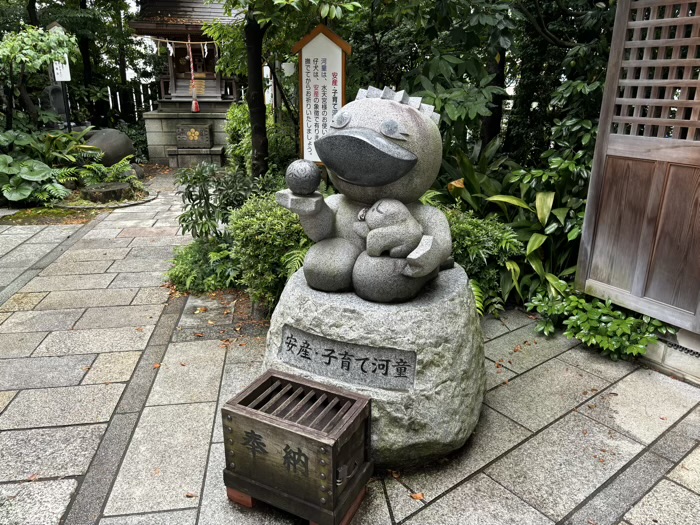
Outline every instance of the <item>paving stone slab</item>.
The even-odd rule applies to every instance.
[[[197,511],[193,509],[191,510],[182,510],[157,513],[151,513],[139,515],[123,516],[100,519],[99,525],[195,525],[197,518]]]
[[[630,436],[646,444],[650,443],[665,431],[700,401],[700,389],[651,370],[637,370],[591,400],[591,403],[581,409],[582,413],[606,425]]]
[[[0,430],[46,427],[105,422],[109,420],[124,388],[124,384],[105,384],[27,390],[21,391],[0,417]]]
[[[157,405],[217,401],[222,369],[226,354],[226,350],[219,341],[203,341],[187,343],[174,343],[169,346],[161,365],[148,400],[147,405]]]
[[[488,341],[504,334],[510,330],[501,320],[489,315],[482,318],[481,323],[484,341]]]
[[[157,238],[140,237],[134,238],[130,245],[133,247],[166,247],[186,245],[192,242],[192,237],[188,235],[185,236],[179,235],[177,236],[173,236]]]
[[[46,336],[48,332],[31,332],[26,333],[0,334],[0,359],[23,357],[29,357]]]
[[[486,343],[484,348],[486,357],[496,362],[502,359],[511,370],[522,373],[545,361],[555,357],[578,344],[577,340],[569,340],[560,332],[549,338],[543,336],[535,331],[534,325],[529,325],[513,331]]]
[[[178,325],[180,327],[213,326],[232,324],[233,320],[234,308],[230,306],[223,306],[218,299],[205,296],[197,296],[191,295],[189,296]]]
[[[155,246],[138,246],[138,245],[131,248],[130,257],[137,257],[154,259],[169,260],[174,259],[175,245]]]
[[[124,394],[117,408],[118,413],[138,412],[144,407],[160,365],[167,347],[164,345],[154,345],[150,344],[144,351],[140,361],[135,370]]]
[[[469,525],[551,525],[553,522],[536,510],[483,474],[480,474],[473,479],[451,492],[410,519],[405,523],[414,524]]]
[[[485,359],[486,381],[486,389],[489,390],[498,386],[508,381],[517,374],[516,373],[508,369],[498,362],[498,364],[488,359]]]
[[[617,381],[637,369],[639,365],[635,363],[621,360],[614,361],[594,350],[580,345],[558,356],[558,359],[582,369],[592,374],[611,382]]]
[[[645,453],[619,475],[607,486],[566,521],[564,525],[589,525],[593,523],[597,525],[615,525],[625,513],[655,485],[674,464],[652,453]]]
[[[6,286],[12,283],[17,277],[23,273],[24,269],[6,269],[2,268],[0,271],[0,287]]]
[[[125,306],[129,305],[135,296],[138,290],[137,288],[127,288],[123,289],[112,289],[69,291],[54,291],[49,293],[46,297],[34,310],[50,310],[70,308],[87,308],[113,306]]]
[[[32,236],[44,230],[48,226],[40,225],[15,225],[17,226],[12,226],[5,231],[4,234],[9,235],[23,235]]]
[[[67,252],[58,259],[60,261],[87,261],[110,260],[116,260],[123,259],[130,252],[129,248],[105,248],[99,249],[95,248],[91,249],[76,249],[74,248]]]
[[[120,233],[119,237],[154,237],[173,236],[177,234],[178,227],[153,228],[149,227],[129,227],[131,228],[126,228]]]
[[[117,328],[122,327],[151,325],[156,323],[163,309],[163,305],[139,305],[135,306],[124,306],[106,307],[88,308],[85,313],[75,326],[75,329],[108,328]]]
[[[17,293],[10,297],[4,304],[0,305],[0,312],[11,312],[32,310],[47,294],[47,292],[31,292],[29,293]]]
[[[73,326],[83,313],[84,309],[62,309],[60,310],[32,311],[23,311],[13,313],[0,327],[0,333],[34,332],[45,331],[67,330],[72,328]]]
[[[112,261],[108,260],[106,261],[93,261],[79,262],[73,261],[55,262],[50,265],[39,274],[44,277],[49,276],[77,275],[96,274],[104,273],[112,263]]]
[[[178,220],[176,219],[158,219],[153,226],[155,228],[179,228],[180,225]]]
[[[37,243],[49,243],[58,244],[66,240],[79,230],[81,226],[77,225],[61,225],[59,226],[49,226],[45,229],[32,237],[26,241],[28,244]]]
[[[661,480],[636,506],[625,515],[625,520],[631,525],[697,525],[700,521],[700,496],[689,491],[683,487],[667,480]]]
[[[35,351],[34,357],[78,354],[105,353],[141,350],[145,348],[154,329],[154,325],[144,325],[140,327],[126,327],[120,328],[61,331],[51,332]]]
[[[163,272],[159,271],[153,272],[144,272],[126,273],[110,274],[117,276],[110,285],[110,288],[152,287],[160,287],[167,279]]]
[[[100,353],[81,383],[82,385],[89,384],[112,383],[129,381],[141,355],[141,352],[135,351],[134,352]]]
[[[106,239],[114,239],[122,232],[122,228],[118,227],[113,223],[104,223],[99,224],[100,227],[92,230],[85,235],[83,239],[87,240]]]
[[[106,428],[106,424],[56,428],[9,431],[0,433],[0,482],[13,481],[25,481],[30,478],[42,478],[76,476],[86,472]]]
[[[427,499],[431,500],[474,473],[530,436],[531,432],[484,405],[478,424],[463,448],[430,466],[417,470],[402,473],[401,480],[417,492],[423,493]]]
[[[27,240],[31,236],[27,235],[23,236],[15,235],[12,236],[3,234],[4,235],[0,235],[0,256],[3,256],[8,253]]]
[[[101,289],[107,288],[114,279],[114,274],[96,274],[92,275],[70,275],[62,276],[59,280],[55,276],[47,277],[35,277],[19,291],[26,292],[55,291],[74,290]]]
[[[171,510],[198,507],[209,448],[209,438],[215,414],[215,403],[178,405],[145,408],[119,472],[104,512],[105,516],[165,510]],[[188,493],[196,494],[196,498],[187,497]]]
[[[30,357],[3,360],[0,369],[0,390],[16,390],[32,388],[44,388],[79,385],[94,359],[94,355],[88,354],[74,356],[34,358]]]
[[[144,258],[128,257],[122,260],[116,261],[108,268],[108,272],[113,273],[138,272],[164,272],[170,269],[172,264],[161,259],[154,259]]]
[[[11,314],[9,313],[4,313],[0,312],[0,324],[1,324],[10,317]]]
[[[555,358],[519,376],[508,383],[488,392],[484,400],[486,404],[532,431],[537,431],[589,398],[595,395],[609,385],[607,381],[561,361]]]
[[[201,501],[201,508],[199,518],[199,525],[220,525],[224,524],[247,525],[298,525],[304,522],[296,517],[261,502],[251,509],[244,508],[229,501],[226,495],[226,488],[222,481],[222,473],[225,466],[224,444],[213,444],[210,451],[206,478]],[[353,524],[361,523],[353,519]],[[386,524],[391,522],[386,520]]]
[[[684,458],[676,468],[670,473],[668,477],[673,480],[696,493],[696,494],[700,494],[700,446],[694,449],[688,456]]]
[[[249,363],[263,360],[266,349],[266,336],[259,336],[257,337],[243,337],[235,341],[231,340],[227,351],[226,364],[232,364],[241,363],[243,366]]]
[[[678,423],[674,430],[680,432],[685,436],[700,442],[700,406],[696,406],[694,410],[687,415],[683,420]]]
[[[134,430],[138,419],[138,414],[117,414],[112,419],[96,452],[88,470],[84,477],[78,492],[63,525],[91,525],[97,522],[102,513],[102,509],[105,503]]]
[[[527,312],[517,309],[511,309],[500,312],[499,319],[511,330],[515,330],[524,326],[532,324],[536,322],[538,318],[537,314],[534,312]]]
[[[17,247],[7,254],[0,258],[0,265],[4,268],[26,268],[30,267],[56,247],[59,243],[43,244],[28,244],[28,243]]]
[[[36,482],[26,482],[0,485],[0,515],[3,525],[58,525],[69,504],[73,493],[77,487],[77,481],[72,480],[60,480]]]
[[[156,212],[139,212],[139,211],[131,213],[116,213],[116,211],[107,216],[103,221],[103,223],[117,222],[127,220],[144,220],[155,219],[156,215]]]
[[[163,304],[167,302],[170,296],[170,291],[168,288],[160,286],[161,287],[150,287],[140,288],[136,296],[131,304],[134,305]]]
[[[171,339],[171,335],[177,324],[179,317],[179,313],[175,314],[163,314],[160,318],[151,338],[150,343],[152,345],[167,345]]]
[[[691,451],[698,443],[698,441],[687,436],[682,432],[677,430],[677,428],[673,428],[665,434],[652,446],[651,451],[675,463],[678,462],[685,457],[687,453]]]
[[[0,391],[0,415],[12,400],[17,392],[15,391]]]
[[[71,248],[76,250],[97,249],[108,249],[127,248],[131,242],[131,239],[125,238],[110,238],[100,237],[93,235],[88,238],[88,234],[92,234],[94,230],[89,232]],[[109,230],[99,230],[99,232],[105,232]]]
[[[217,408],[217,414],[219,413],[224,404],[245,388],[262,374],[265,370],[262,365],[262,361],[254,361],[242,365],[238,363],[229,362],[228,357],[227,359],[222,376],[221,386],[219,396],[219,402]],[[212,438],[212,442],[223,442],[223,427],[221,418],[217,417],[215,421]]]
[[[426,501],[417,500],[411,496],[417,492],[412,486],[410,489],[405,485],[392,477],[386,477],[383,481],[387,496],[391,506],[393,516],[396,521],[401,521],[412,513],[420,511],[425,508]]]
[[[555,521],[560,520],[633,458],[643,447],[629,438],[577,413],[571,413],[508,454],[487,469],[486,473],[506,488]]]
[[[126,239],[115,239],[122,232],[121,228],[103,228],[98,230],[91,230],[85,234],[79,242],[82,248],[88,248],[87,244],[90,243],[85,241],[106,241],[110,239],[115,241],[119,241],[120,246],[115,246],[109,243],[95,243],[99,246],[89,246],[92,248],[124,248],[130,241]],[[86,246],[82,246],[85,242]]]
[[[116,220],[107,222],[103,222],[97,225],[95,229],[122,229],[120,230],[131,228],[150,228],[157,222],[153,219],[136,219],[132,220],[126,219],[121,220]]]

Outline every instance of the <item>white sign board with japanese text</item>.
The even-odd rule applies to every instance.
[[[308,41],[301,40],[299,50],[301,143],[303,150],[303,159],[320,162],[313,142],[327,134],[331,120],[344,104],[345,98],[345,59],[350,49],[348,45],[324,26],[320,26],[307,37]]]
[[[71,75],[68,55],[66,54],[63,62],[53,61],[53,75],[56,82],[71,82]]]

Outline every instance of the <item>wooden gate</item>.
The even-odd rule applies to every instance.
[[[593,169],[578,265],[577,286],[589,293],[700,334],[700,17],[697,13],[700,2],[681,0],[620,0],[618,4]]]

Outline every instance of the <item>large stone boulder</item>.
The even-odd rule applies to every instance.
[[[81,196],[88,201],[99,203],[105,203],[113,201],[118,201],[130,199],[134,197],[134,191],[128,183],[102,183],[85,187],[81,191]]]
[[[124,133],[116,129],[108,128],[93,131],[89,136],[86,142],[88,145],[98,147],[103,151],[104,155],[100,162],[106,166],[111,166],[122,160],[126,156],[135,154],[133,143],[129,137]]]
[[[414,301],[401,304],[382,304],[365,301],[352,293],[328,293],[310,289],[301,270],[288,283],[272,316],[265,360],[266,366],[328,384],[337,385],[372,398],[372,456],[379,467],[398,467],[423,464],[461,447],[472,432],[478,420],[485,389],[483,340],[478,316],[466,273],[459,267],[441,272]]]

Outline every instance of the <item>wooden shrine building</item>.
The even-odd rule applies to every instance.
[[[240,100],[240,87],[236,79],[223,77],[215,71],[219,52],[213,41],[202,32],[204,24],[218,20],[224,23],[236,23],[235,17],[227,16],[221,3],[216,2],[209,4],[204,0],[140,0],[140,12],[130,24],[136,34],[151,37],[158,47],[159,53],[167,55],[167,69],[160,73],[160,96],[157,110],[144,114],[151,162],[178,167],[189,166],[203,161],[222,164],[226,137],[224,130],[226,114],[231,104]],[[194,87],[199,112],[193,112]]]
[[[677,336],[647,353],[647,358],[677,375],[700,383],[700,18],[695,0],[619,0],[617,9],[583,232],[577,275],[577,286],[588,293],[661,320],[681,329]]]

